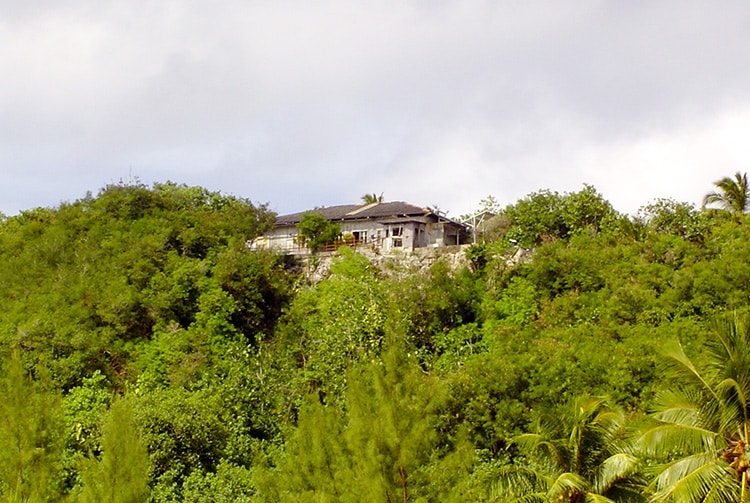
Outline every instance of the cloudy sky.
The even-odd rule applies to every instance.
[[[541,188],[568,193],[590,183],[620,211],[631,213],[656,198],[668,197],[697,204],[718,178],[750,169],[750,1],[612,0],[539,1],[527,0],[227,0],[212,2],[181,0],[52,0],[44,1],[0,0],[0,211],[10,216],[26,209],[72,201],[111,183],[136,179],[148,183],[170,180],[248,198],[283,214],[319,206],[358,202],[364,193],[383,193],[386,199],[440,207],[454,217],[472,210],[489,194],[505,205]]]

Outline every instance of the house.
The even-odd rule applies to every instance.
[[[340,227],[343,242],[348,244],[368,246],[382,253],[391,253],[398,250],[408,252],[416,248],[439,247],[466,243],[469,239],[469,229],[466,225],[456,222],[430,210],[404,202],[378,202],[369,204],[342,205],[312,209]],[[300,212],[277,217],[274,228],[253,242],[252,246],[268,248],[291,254],[305,254],[310,252],[300,243],[297,225],[301,220],[305,212]]]

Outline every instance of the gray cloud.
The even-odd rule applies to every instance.
[[[567,191],[591,182],[622,211],[633,211],[654,197],[699,198],[713,180],[747,166],[750,155],[733,143],[749,109],[746,31],[750,9],[744,2],[648,2],[582,1],[577,3],[458,0],[398,2],[391,0],[353,3],[340,0],[313,2],[228,1],[215,4],[182,1],[109,3],[71,0],[0,7],[11,14],[0,20],[0,60],[0,211],[11,214],[28,207],[53,205],[133,174],[147,182],[174,180],[248,197],[282,212],[355,201],[367,191],[420,204],[436,204],[455,215],[469,211],[485,195],[492,194],[505,204],[539,188]]]

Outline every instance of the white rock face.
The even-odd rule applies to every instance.
[[[374,252],[371,248],[363,247],[357,248],[356,252],[363,255],[386,276],[397,276],[412,273],[426,271],[438,260],[444,260],[453,271],[470,264],[466,256],[466,249],[471,245],[457,245],[437,248],[420,248],[408,253],[394,253],[386,255]],[[336,256],[336,252],[325,252],[312,257],[299,258],[305,269],[308,280],[314,283],[320,281],[328,276],[331,264]]]

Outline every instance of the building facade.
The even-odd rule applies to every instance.
[[[341,243],[357,246],[368,246],[381,253],[408,252],[416,248],[435,247],[463,244],[469,241],[469,227],[435,213],[429,209],[402,202],[379,202],[365,205],[343,205],[312,209],[331,222],[339,225],[341,232]],[[306,254],[310,251],[301,243],[297,226],[306,212],[279,216],[273,229],[251,243],[254,248],[267,248],[290,254]]]

